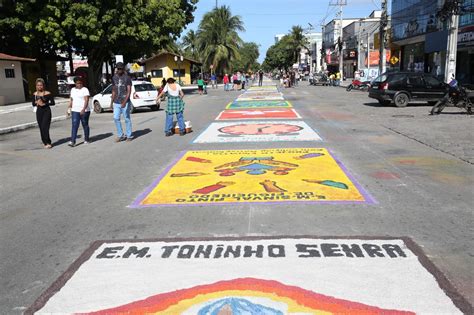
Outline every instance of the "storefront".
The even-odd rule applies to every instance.
[[[344,63],[343,70],[344,76],[347,78],[354,78],[354,73],[357,69],[357,50],[353,49],[346,49],[344,50],[343,59],[343,65]]]
[[[460,28],[458,35],[458,46],[456,68],[456,75],[457,79],[460,83],[469,84],[474,84],[474,25],[471,26]]]

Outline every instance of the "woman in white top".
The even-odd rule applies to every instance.
[[[69,108],[71,111],[72,121],[71,140],[68,145],[74,147],[76,143],[77,134],[80,123],[82,123],[83,128],[84,132],[84,144],[89,144],[89,137],[90,129],[88,124],[90,115],[89,100],[90,94],[87,88],[83,86],[83,79],[77,76],[74,81],[75,83],[75,87],[71,89],[70,96]]]
[[[178,124],[180,132],[180,136],[184,136],[186,133],[185,124],[183,115],[184,109],[185,104],[183,100],[184,94],[179,83],[178,85],[172,77],[167,80],[167,84],[157,98],[157,102],[159,102],[164,93],[168,93],[168,98],[166,110],[165,136],[171,136],[173,133],[173,119],[175,113],[176,115]]]

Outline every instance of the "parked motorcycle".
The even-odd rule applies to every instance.
[[[370,86],[370,81],[367,81],[353,80],[352,83],[347,86],[346,91],[351,91],[352,89],[364,91],[368,91],[368,90]]]
[[[456,107],[464,109],[468,112],[466,113],[470,115],[472,114],[472,106],[474,102],[474,90],[468,90],[458,84],[457,80],[453,79],[449,84],[449,89],[448,93],[435,104],[432,108],[430,112],[431,115],[436,115],[440,114],[445,107]]]

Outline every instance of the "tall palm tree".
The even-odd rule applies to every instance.
[[[198,42],[198,50],[202,56],[202,61],[206,67],[213,65],[216,72],[221,73],[229,69],[230,62],[235,59],[239,58],[239,51],[242,41],[238,34],[238,31],[244,31],[243,23],[240,16],[233,16],[228,6],[222,6],[211,11],[205,14],[200,24],[197,32]]]
[[[185,53],[189,55],[189,57],[194,58],[192,59],[198,60],[200,59],[197,53],[198,41],[197,36],[194,30],[189,30],[187,34],[182,38],[182,47]]]
[[[307,38],[305,37],[303,28],[301,26],[297,25],[296,26],[292,26],[292,28],[289,35],[291,39],[291,42],[293,47],[294,61],[300,63],[300,53],[301,49],[308,49],[309,42]]]

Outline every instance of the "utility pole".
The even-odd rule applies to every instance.
[[[448,19],[448,30],[447,51],[446,55],[445,76],[445,82],[449,83],[451,79],[455,77],[456,73],[457,42],[459,21],[459,15],[461,11],[461,0],[446,0],[438,15],[443,21]]]
[[[344,77],[343,68],[343,15],[343,11],[342,7],[346,5],[347,5],[347,0],[335,0],[330,3],[331,6],[339,6],[339,18],[340,22],[339,29],[339,38],[338,42],[339,58],[339,71],[341,75],[341,79],[345,78]]]
[[[357,68],[359,72],[360,72],[362,68],[361,57],[361,44],[362,40],[361,37],[362,19],[359,19],[359,24],[357,42]]]
[[[385,45],[386,31],[386,27],[388,24],[387,1],[388,0],[382,0],[381,3],[382,15],[381,15],[379,31],[379,74],[383,74],[386,70],[386,56]]]
[[[370,34],[367,28],[367,68],[368,66],[367,74],[367,78],[369,77],[370,71]]]

